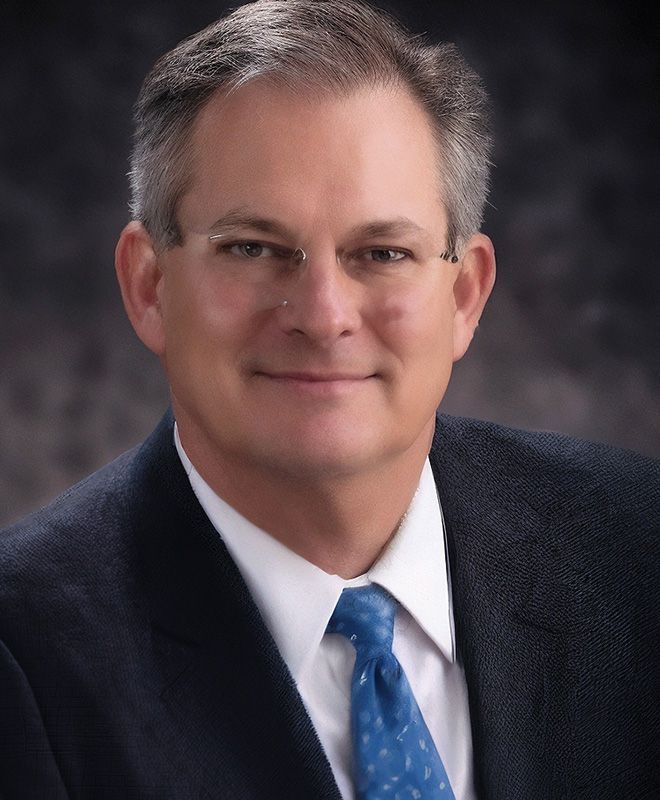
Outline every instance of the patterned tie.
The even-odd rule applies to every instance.
[[[349,639],[357,653],[351,688],[351,706],[355,785],[357,800],[437,800],[455,799],[444,767],[401,666],[392,652],[393,627],[397,601],[380,586],[372,584],[365,587],[344,589],[327,628],[327,633],[338,633]]]

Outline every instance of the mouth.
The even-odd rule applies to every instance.
[[[256,377],[264,380],[274,387],[314,396],[331,396],[340,395],[358,389],[378,378],[377,374],[352,373],[348,372],[266,371],[259,371],[254,373]]]

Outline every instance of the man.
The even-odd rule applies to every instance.
[[[436,414],[454,363],[465,354],[495,280],[494,248],[479,228],[486,191],[489,144],[485,96],[478,80],[451,45],[426,46],[380,12],[357,1],[263,0],[242,7],[183,43],[156,63],[139,96],[132,168],[133,220],[120,235],[115,262],[126,310],[139,337],[161,360],[171,387],[172,408],[149,440],[2,535],[2,754],[0,786],[6,798],[507,798],[656,797],[655,752],[658,730],[653,701],[654,550],[660,506],[659,465],[640,456],[553,435],[530,434]]]

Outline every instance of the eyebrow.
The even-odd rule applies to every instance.
[[[353,237],[378,238],[384,236],[395,236],[409,234],[421,235],[428,238],[430,233],[425,229],[405,216],[401,216],[390,220],[378,220],[355,226],[349,234]]]
[[[290,238],[294,235],[290,229],[274,220],[258,216],[242,209],[236,209],[229,212],[214,222],[209,231],[209,236],[219,236],[239,228],[247,228],[265,233],[274,234],[286,238]]]
[[[209,230],[209,236],[220,237],[237,229],[245,228],[286,238],[296,238],[292,230],[285,225],[269,218],[259,216],[244,209],[236,209],[228,212],[213,223]],[[366,238],[375,239],[381,237],[408,235],[415,235],[430,239],[430,232],[407,217],[401,216],[386,220],[376,220],[354,226],[349,233],[349,238]]]

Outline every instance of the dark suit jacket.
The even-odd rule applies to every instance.
[[[332,773],[294,684],[231,558],[194,497],[173,445],[169,414],[146,443],[76,486],[46,508],[0,535],[0,795],[6,799],[166,800],[233,799],[339,800]],[[660,798],[658,779],[657,608],[657,547],[660,512],[660,464],[630,453],[550,434],[528,434],[483,423],[440,416],[431,457],[447,524],[457,639],[468,684],[477,787],[482,800]]]

